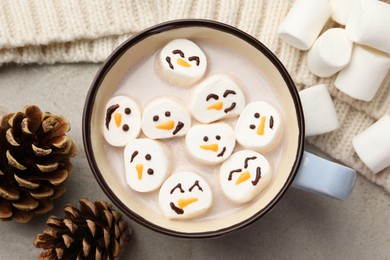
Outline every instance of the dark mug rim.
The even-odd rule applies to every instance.
[[[128,217],[140,224],[150,229],[163,234],[184,238],[209,238],[222,236],[237,230],[241,230],[253,223],[267,213],[276,205],[286,192],[295,177],[299,167],[303,153],[304,143],[304,122],[303,111],[298,92],[293,81],[288,72],[279,59],[262,43],[252,36],[232,26],[220,22],[203,19],[179,19],[158,24],[148,28],[136,34],[125,41],[111,53],[101,66],[94,79],[87,94],[83,112],[82,127],[83,142],[86,155],[89,165],[95,178],[104,192],[114,205]],[[282,188],[272,200],[265,207],[249,218],[241,222],[222,229],[211,231],[195,233],[190,233],[180,232],[164,228],[154,224],[145,219],[130,209],[116,196],[114,192],[105,181],[97,165],[92,147],[91,132],[91,115],[99,87],[105,77],[112,67],[128,49],[148,37],[157,34],[174,29],[182,28],[185,27],[203,27],[217,30],[234,35],[253,46],[269,59],[280,73],[288,88],[295,107],[299,132],[296,158],[288,178]]]

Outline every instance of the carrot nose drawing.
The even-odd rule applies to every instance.
[[[211,144],[207,145],[200,145],[200,149],[201,148],[205,150],[210,150],[214,152],[217,152],[218,150],[218,144]]]
[[[241,174],[238,178],[235,183],[237,185],[249,179],[250,179],[251,175],[250,175],[249,171],[245,171],[245,172]]]
[[[143,164],[137,164],[135,167],[138,175],[138,179],[141,180],[142,178],[143,168]]]
[[[207,107],[208,110],[213,109],[217,110],[221,110],[223,106],[223,102],[220,101],[215,103]]]
[[[190,68],[191,66],[191,64],[184,60],[185,59],[180,58],[178,59],[177,60],[177,64],[183,67],[185,67]]]
[[[173,120],[169,120],[169,121],[156,125],[156,128],[164,130],[169,130],[173,129],[174,125],[175,124]]]
[[[260,122],[260,123],[257,129],[257,134],[260,135],[264,135],[264,131],[266,118],[265,116],[262,116]]]
[[[122,120],[122,114],[118,113],[115,113],[114,116],[115,123],[117,127],[120,127]]]
[[[199,200],[197,199],[199,198],[195,198],[191,197],[192,198],[183,199],[185,198],[179,199],[178,204],[179,208],[183,209],[185,207]]]

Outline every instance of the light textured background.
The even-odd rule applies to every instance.
[[[390,114],[390,72],[385,78],[374,99],[370,102],[356,100],[338,90],[334,85],[335,76],[328,78],[318,78],[307,69],[307,53],[288,45],[277,36],[278,27],[286,16],[295,0],[276,1],[272,0],[117,0],[74,0],[70,1],[54,0],[49,1],[35,0],[0,0],[0,65],[9,63],[26,64],[38,63],[43,64],[85,62],[102,62],[119,44],[132,35],[153,25],[166,21],[183,18],[201,18],[222,22],[242,30],[265,44],[282,62],[292,77],[298,90],[304,89],[317,84],[326,84],[333,99],[340,124],[338,129],[326,134],[309,138],[308,141],[332,157],[357,170],[371,181],[383,187],[390,193],[390,167],[377,174],[373,174],[358,157],[352,146],[352,138],[367,128],[385,114]],[[330,19],[322,30],[324,31],[332,27],[341,27]],[[383,1],[390,4],[390,0]]]
[[[298,190],[290,189],[277,206],[267,215],[245,230],[218,239],[204,240],[187,240],[170,237],[156,233],[130,221],[134,234],[121,259],[332,259],[390,259],[390,195],[381,188],[371,183],[364,177],[358,174],[355,188],[350,199],[343,202],[321,197]],[[88,165],[82,145],[81,123],[83,107],[86,94],[94,76],[98,69],[98,65],[84,64],[75,65],[29,66],[0,66],[0,114],[17,111],[27,104],[38,104],[42,110],[63,115],[70,121],[72,128],[69,135],[75,142],[78,148],[78,155],[73,159],[74,171],[67,183],[68,190],[56,203],[55,209],[47,215],[36,218],[28,224],[21,224],[14,222],[0,222],[0,260],[17,259],[36,259],[40,251],[34,248],[33,243],[36,234],[42,232],[46,227],[45,222],[49,214],[63,217],[62,207],[68,202],[77,203],[80,198],[86,197],[92,200],[107,199],[95,180]]]

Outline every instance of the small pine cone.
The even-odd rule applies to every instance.
[[[72,170],[72,165],[69,159],[74,156],[76,152],[76,148],[73,142],[65,134],[70,130],[70,126],[64,117],[42,112],[37,106],[26,106],[22,112],[8,114],[3,117],[0,123],[0,219],[5,220],[13,220],[24,223],[29,222],[35,214],[43,214],[53,209],[53,200],[62,195],[65,191],[64,183],[70,175]]]
[[[80,199],[80,209],[79,209],[70,204],[66,205],[64,209],[65,215],[64,220],[54,216],[48,217],[47,224],[52,229],[46,229],[43,234],[38,234],[34,241],[35,247],[44,249],[37,259],[117,259],[124,246],[130,240],[131,231],[126,221],[122,217],[121,213],[112,209],[111,205],[102,201],[97,201],[93,203],[87,199]]]

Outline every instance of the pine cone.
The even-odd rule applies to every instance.
[[[19,222],[25,223],[30,221],[35,214],[43,214],[53,209],[53,200],[59,197],[65,192],[64,183],[71,173],[72,167],[69,159],[76,154],[76,148],[73,142],[65,134],[70,130],[70,126],[64,117],[42,112],[37,106],[26,106],[24,111],[5,115],[2,119],[0,125],[0,219],[7,220],[13,219]]]
[[[43,234],[38,234],[34,241],[35,247],[44,249],[37,259],[117,259],[120,252],[125,244],[129,241],[131,233],[127,223],[119,212],[113,210],[111,205],[105,202],[97,201],[94,203],[86,199],[80,199],[80,209],[76,208],[70,204],[66,205],[64,209],[65,214],[65,218],[61,219],[54,216],[49,217],[46,224],[53,229],[45,229]]]

